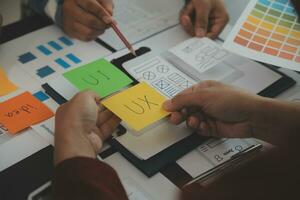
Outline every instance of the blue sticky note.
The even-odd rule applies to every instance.
[[[66,37],[62,36],[64,37],[60,37],[59,40],[63,43],[68,46],[72,46],[74,44],[71,40]]]
[[[59,58],[54,61],[62,67],[62,68],[66,69],[70,67],[70,66],[67,62],[60,58]]]
[[[18,60],[23,64],[25,64],[31,61],[36,59],[36,56],[31,53],[32,52],[28,52],[22,55],[20,55]]]
[[[55,72],[51,67],[47,66],[43,67],[37,70],[37,75],[41,78],[43,78],[52,74]]]
[[[66,57],[70,59],[70,60],[76,64],[80,63],[81,61],[79,58],[74,55],[75,54],[69,53],[71,54],[67,54]]]
[[[59,51],[63,49],[59,44],[54,41],[52,41],[48,42],[49,45],[56,50]]]
[[[45,55],[47,56],[52,54],[52,52],[47,48],[43,45],[39,45],[38,47],[37,45],[37,49]]]
[[[50,98],[49,97],[49,96],[44,93],[43,91],[40,91],[32,95],[34,96],[42,102]]]

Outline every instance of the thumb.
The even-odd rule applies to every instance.
[[[197,3],[196,2],[195,8],[195,12],[196,12],[195,16],[195,20],[194,29],[196,37],[203,37],[206,35],[208,27],[209,22],[209,18],[210,8],[208,8],[208,4],[207,6],[204,2],[199,1],[201,2]]]
[[[199,92],[183,93],[179,94],[172,99],[165,102],[164,101],[163,108],[167,111],[172,112],[182,110],[183,108],[190,107],[202,107],[203,98],[201,94],[201,92],[197,91]]]
[[[112,0],[97,0],[98,2],[99,3],[109,12],[112,17],[113,13],[114,5]]]

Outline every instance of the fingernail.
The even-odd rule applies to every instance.
[[[169,110],[171,109],[171,104],[172,104],[171,100],[168,100],[164,102],[162,106],[164,108],[162,109]]]
[[[192,117],[188,119],[188,126],[193,129],[196,129],[197,127],[197,123]]]
[[[205,35],[205,31],[201,28],[197,28],[195,31],[195,36],[198,37],[204,37]]]
[[[102,20],[107,24],[111,23],[112,21],[111,17],[107,16],[104,16],[103,18],[102,16]]]

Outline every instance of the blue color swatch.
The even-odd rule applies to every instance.
[[[37,70],[37,75],[41,78],[43,78],[50,75],[55,72],[51,67],[47,66],[43,67]]]
[[[60,37],[59,40],[63,43],[68,46],[72,46],[74,43],[69,39],[63,36],[64,37]]]
[[[28,52],[22,55],[20,55],[18,60],[23,64],[24,64],[36,59],[36,56],[31,53],[32,52]]]
[[[71,53],[69,54],[67,54],[66,57],[70,59],[70,60],[76,64],[78,64],[82,62],[80,59]]]
[[[45,55],[47,56],[53,53],[47,48],[43,45],[40,45],[36,48]]]
[[[54,41],[52,41],[48,42],[49,45],[56,50],[59,51],[63,49],[59,44]]]
[[[59,58],[54,61],[62,67],[62,68],[66,69],[70,67],[70,66],[67,62],[60,58]]]
[[[40,91],[32,95],[34,96],[42,102],[50,98],[49,97],[49,96],[44,93],[43,91]]]

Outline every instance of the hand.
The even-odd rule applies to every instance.
[[[193,36],[200,37],[208,37],[213,39],[217,38],[222,31],[229,20],[229,17],[224,4],[224,0],[189,0],[189,1],[182,10],[180,14],[180,22],[183,27],[186,31],[188,33]]]
[[[226,137],[228,138],[233,137],[252,137],[255,130],[254,122],[253,118],[256,111],[256,106],[258,102],[263,101],[263,98],[258,96],[249,94],[235,88],[213,81],[207,81],[196,85],[182,92],[170,100],[164,103],[164,108],[168,111],[172,112],[170,119],[173,124],[178,124],[185,120],[186,120],[188,126],[190,127],[200,134],[205,136]]]
[[[63,27],[64,31],[71,37],[79,39],[83,41],[88,41],[93,40],[103,33],[108,28],[110,23],[112,22],[112,18],[106,15],[103,11],[99,6],[100,3],[112,16],[113,12],[113,4],[112,0],[64,0],[62,11],[62,15]]]
[[[66,159],[79,156],[95,158],[102,146],[104,140],[110,136],[120,122],[120,119],[107,110],[98,105],[99,98],[95,93],[88,91],[79,93],[68,102],[59,107],[56,113],[55,126],[55,163],[57,164]]]

